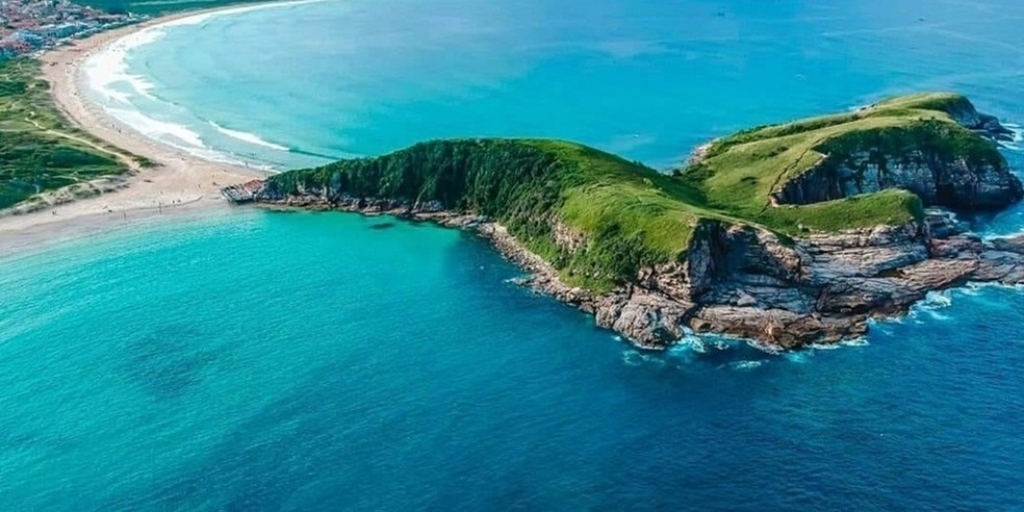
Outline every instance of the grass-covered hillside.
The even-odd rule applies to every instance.
[[[118,152],[68,124],[53,105],[47,82],[39,77],[39,61],[23,58],[0,62],[0,209],[6,208],[29,198],[39,192],[78,184],[87,189],[85,182],[99,177],[122,173],[127,168],[118,161]]]
[[[762,227],[784,235],[797,236],[809,230],[828,231],[908,222],[922,216],[922,201],[911,192],[895,189],[845,199],[798,206],[771,206],[770,193],[784,181],[800,174],[821,158],[818,148],[828,142],[875,132],[888,141],[888,130],[921,128],[941,135],[939,142],[970,158],[990,158],[995,149],[982,137],[960,127],[942,110],[932,106],[958,97],[937,95],[895,100],[861,112],[812,119],[745,131],[713,143],[703,161],[670,176],[604,152],[573,143],[547,140],[511,139],[446,140],[423,143],[381,157],[347,160],[316,169],[292,171],[267,178],[264,190],[264,200],[311,193],[334,201],[347,197],[391,198],[414,202],[440,201],[446,208],[487,215],[506,225],[520,241],[555,265],[569,282],[601,291],[633,277],[640,267],[682,259],[701,218]]]
[[[485,139],[426,142],[382,157],[341,161],[318,169],[289,172],[270,177],[265,186],[270,196],[312,191],[336,199],[341,196],[397,198],[415,202],[439,201],[448,208],[469,211],[499,219],[522,242],[566,272],[579,284],[604,289],[617,277],[630,274],[637,267],[675,258],[687,248],[697,218],[717,215],[700,207],[702,200],[689,186],[653,170],[600,151],[571,143],[558,141]],[[586,237],[585,249],[574,248],[571,243],[556,244],[556,231],[571,238],[573,234]]]
[[[854,112],[812,118],[742,131],[711,143],[700,161],[676,173],[681,180],[702,191],[708,207],[783,230],[789,230],[800,224],[812,229],[835,230],[849,227],[853,224],[900,222],[918,214],[921,203],[908,192],[894,191],[817,205],[771,207],[771,196],[822,161],[825,156],[851,153],[868,149],[897,157],[923,148],[939,155],[944,162],[954,162],[962,159],[974,165],[989,164],[1005,167],[1005,161],[994,144],[954,121],[949,112],[974,111],[974,107],[961,94],[931,93],[894,98]]]

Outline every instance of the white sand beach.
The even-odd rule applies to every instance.
[[[147,158],[157,165],[145,169],[129,158],[121,158],[134,172],[113,180],[105,186],[115,190],[90,198],[78,199],[26,214],[0,216],[0,256],[24,251],[46,243],[124,227],[143,220],[151,221],[156,216],[174,217],[230,207],[218,192],[221,187],[247,181],[265,175],[260,170],[205,160],[150,139],[113,119],[87,98],[80,68],[87,58],[118,39],[145,28],[183,18],[205,14],[210,11],[194,11],[164,17],[106,32],[45,52],[41,58],[44,78],[50,82],[53,98],[58,108],[70,122],[98,138],[129,153]]]

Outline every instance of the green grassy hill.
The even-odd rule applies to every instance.
[[[861,223],[875,224],[903,222],[921,209],[910,193],[896,191],[849,199],[830,204],[770,208],[771,195],[822,161],[825,155],[847,153],[869,148],[896,157],[924,147],[937,152],[947,163],[963,159],[975,165],[988,163],[1005,169],[1005,161],[994,144],[955,122],[948,112],[965,106],[974,110],[965,97],[956,94],[932,93],[893,98],[857,112],[818,117],[746,130],[713,142],[700,162],[676,173],[680,179],[701,190],[708,199],[708,207],[783,230],[792,230],[798,223],[812,229],[837,230]]]
[[[84,132],[68,125],[53,105],[47,82],[39,77],[39,61],[23,58],[0,62],[0,210],[23,201],[40,192],[83,183],[99,177],[119,174],[128,170],[118,159],[119,152],[92,138]]]
[[[897,189],[806,205],[772,205],[771,193],[819,162],[830,145],[853,148],[880,144],[895,152],[927,146],[952,160],[967,159],[1006,165],[992,143],[956,123],[946,110],[949,105],[967,100],[955,95],[921,95],[887,101],[860,112],[811,119],[748,130],[713,142],[703,160],[670,176],[610,154],[570,142],[523,139],[470,139],[426,142],[380,157],[340,161],[320,168],[287,172],[267,178],[262,199],[271,200],[299,194],[317,195],[333,201],[349,197],[389,198],[422,203],[435,200],[450,209],[487,215],[506,225],[521,242],[559,268],[568,282],[601,291],[631,279],[640,267],[684,259],[697,225],[704,219],[759,226],[789,238],[811,231],[832,231],[910,222],[923,216],[923,201],[913,193]]]
[[[299,191],[328,188],[327,195],[342,194],[355,197],[386,197],[424,203],[437,200],[448,208],[474,212],[501,220],[516,237],[583,285],[600,288],[635,268],[677,257],[687,248],[697,218],[716,214],[700,207],[701,199],[688,185],[643,166],[585,146],[561,141],[485,139],[425,142],[379,158],[348,160],[311,170],[286,172],[267,179],[268,194],[293,194]],[[574,250],[556,242],[556,225],[587,238],[586,250]]]

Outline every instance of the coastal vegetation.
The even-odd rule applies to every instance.
[[[97,140],[66,122],[54,105],[50,95],[48,83],[40,77],[39,61],[27,58],[0,61],[0,209],[6,208],[28,199],[38,193],[63,187],[80,185],[87,190],[89,180],[124,173],[128,168],[119,160],[123,155],[119,151]]]
[[[789,182],[822,163],[827,155],[839,160],[860,151],[871,152],[883,166],[886,161],[905,161],[912,153],[926,150],[944,162],[966,161],[974,166],[987,164],[1003,168],[1006,164],[995,144],[956,122],[948,112],[967,100],[961,95],[933,93],[899,97],[850,113],[819,117],[747,130],[712,142],[700,160],[675,173],[679,178],[702,190],[713,208],[784,229],[797,220],[808,227],[829,230],[846,228],[864,218],[849,211],[852,202],[848,201],[829,207],[803,208],[768,208],[773,196]],[[869,202],[876,215],[872,222],[890,216],[897,223],[917,214],[921,207],[909,198],[900,199],[889,194],[883,199],[859,199]]]
[[[714,141],[701,157],[671,176],[601,151],[570,142],[526,139],[469,139],[426,142],[384,156],[340,161],[323,167],[279,174],[266,179],[265,194],[276,197],[314,193],[334,202],[343,198],[389,198],[413,204],[437,203],[447,209],[484,215],[504,224],[518,240],[558,268],[566,282],[600,292],[632,279],[640,268],[684,260],[697,226],[703,219],[764,228],[787,240],[811,232],[831,232],[882,225],[901,225],[922,218],[925,204],[916,193],[896,187],[882,187],[874,192],[807,204],[779,204],[773,194],[832,155],[870,150],[877,158],[904,159],[913,151],[926,151],[942,162],[965,162],[1005,169],[1005,163],[993,143],[955,122],[947,108],[966,100],[959,96],[934,94],[900,98],[854,112],[756,128]]]
[[[639,266],[673,258],[685,250],[696,218],[713,213],[699,210],[699,199],[687,185],[646,167],[591,148],[567,142],[542,140],[469,139],[426,142],[382,157],[347,160],[316,169],[284,173],[267,179],[268,186],[291,193],[326,186],[355,197],[392,197],[420,203],[437,202],[451,209],[473,212],[500,220],[521,242],[562,269],[578,283],[600,288],[611,284],[610,276],[620,276]],[[590,242],[585,250],[572,250],[556,240],[560,228],[566,237],[583,236]]]

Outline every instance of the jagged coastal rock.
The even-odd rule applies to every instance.
[[[1006,134],[996,119],[978,113],[965,97],[935,94],[892,99],[854,113],[757,128],[711,142],[684,168],[670,177],[586,147],[553,141],[472,140],[425,143],[384,157],[345,161],[321,168],[287,173],[224,190],[231,201],[392,215],[477,231],[508,258],[531,273],[523,283],[594,315],[597,325],[616,331],[640,347],[656,349],[671,345],[689,330],[734,335],[777,350],[838,341],[865,334],[869,319],[901,314],[929,292],[976,281],[1024,284],[1024,237],[984,240],[971,233],[954,213],[1002,208],[1021,199],[1023,189],[992,142]]]
[[[824,156],[809,169],[797,177],[788,181],[772,195],[777,204],[810,204],[881,191],[890,188],[899,188],[913,192],[927,205],[976,210],[1003,208],[1021,199],[1024,194],[1020,182],[1008,169],[1005,161],[994,147],[981,138],[962,133],[947,133],[946,123],[936,121],[906,126],[889,127],[875,132],[854,132],[835,137],[819,146]],[[948,144],[964,144],[966,152],[949,151]],[[1000,132],[983,131],[996,138]]]

